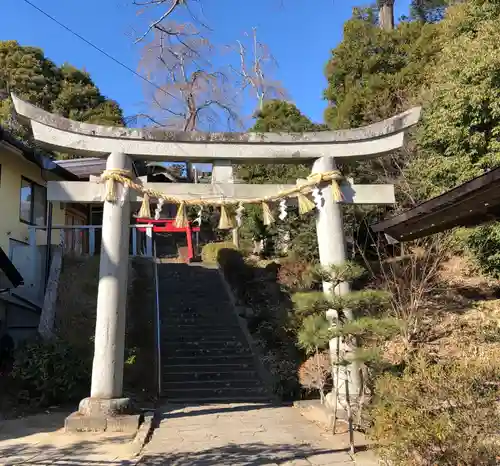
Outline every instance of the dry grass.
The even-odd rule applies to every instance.
[[[398,364],[407,356],[408,352],[418,349],[439,360],[476,356],[497,358],[500,354],[500,299],[498,299],[498,281],[483,276],[471,267],[465,257],[453,256],[445,261],[440,268],[437,277],[436,286],[422,304],[422,318],[421,329],[413,346],[409,347],[403,338],[398,337],[387,343],[384,350],[384,359],[393,364]]]
[[[383,356],[386,362],[394,366],[389,370],[377,375],[373,390],[376,396],[371,407],[371,434],[381,447],[381,456],[391,464],[425,465],[438,464],[493,464],[498,451],[498,412],[498,362],[500,358],[500,301],[498,294],[498,281],[483,276],[471,267],[465,257],[451,256],[441,263],[415,311],[420,315],[418,332],[410,342],[402,336],[393,339],[385,345]]]

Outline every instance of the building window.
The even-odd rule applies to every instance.
[[[44,226],[46,225],[47,202],[47,195],[46,188],[31,181],[23,177],[21,180],[20,199],[20,220],[31,225]]]

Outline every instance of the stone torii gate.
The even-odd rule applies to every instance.
[[[12,95],[17,115],[30,123],[36,140],[47,148],[87,156],[106,157],[108,170],[130,170],[133,159],[168,162],[183,161],[213,163],[213,184],[163,184],[143,182],[146,187],[183,200],[230,198],[242,200],[274,195],[292,186],[286,185],[256,185],[234,184],[232,163],[301,163],[313,160],[312,173],[322,173],[336,170],[336,159],[345,162],[379,156],[401,148],[404,144],[405,134],[420,119],[420,108],[416,108],[381,122],[358,129],[297,134],[257,133],[220,133],[178,132],[159,129],[133,129],[80,123],[46,112]],[[51,201],[89,203],[104,202],[102,229],[102,245],[98,294],[94,356],[90,397],[81,401],[79,410],[80,418],[103,419],[126,412],[129,402],[122,393],[130,212],[132,202],[141,202],[141,196],[132,190],[123,192],[123,186],[117,186],[119,202],[105,202],[102,185],[90,182],[48,182],[47,199]],[[331,185],[324,183],[321,187],[324,202],[317,215],[317,231],[321,265],[342,264],[347,260],[341,205],[334,200]],[[391,204],[395,202],[393,185],[356,185],[350,180],[343,180],[340,185],[344,203],[367,204]],[[343,283],[335,292],[343,294],[349,291],[349,284]],[[331,284],[324,282],[324,292],[331,292]],[[357,393],[356,380],[352,380],[352,393]]]

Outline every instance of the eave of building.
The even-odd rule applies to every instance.
[[[372,225],[372,230],[376,232],[382,232],[399,241],[408,241],[424,237],[458,227],[471,227],[500,219],[500,166],[455,188],[439,196],[433,198],[398,215]]]

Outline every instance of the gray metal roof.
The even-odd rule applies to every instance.
[[[55,163],[62,168],[77,176],[81,179],[87,179],[91,176],[100,176],[106,168],[106,159],[91,157],[88,158],[80,158],[60,160],[56,160]],[[137,171],[135,166],[133,163],[133,169],[137,176]]]
[[[106,166],[106,159],[91,157],[93,158],[84,158],[61,160],[57,160],[56,163],[61,167],[74,174],[80,178],[88,178],[92,175],[97,176],[101,174],[105,170]]]

